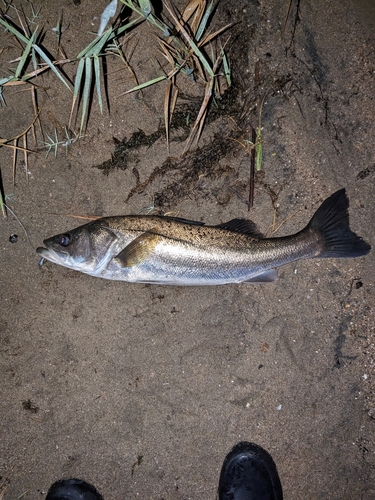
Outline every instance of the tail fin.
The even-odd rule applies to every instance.
[[[346,258],[359,257],[368,254],[372,247],[368,243],[351,231],[349,224],[349,212],[348,214],[349,200],[343,188],[326,199],[317,211],[309,223],[308,228],[314,229],[318,229],[324,238],[324,248],[322,252],[318,257],[335,258]]]

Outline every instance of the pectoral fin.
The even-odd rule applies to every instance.
[[[264,283],[273,282],[277,280],[277,271],[274,269],[270,269],[272,270],[268,270],[245,281],[242,283]]]
[[[121,267],[132,267],[137,265],[141,263],[147,259],[152,252],[159,240],[159,236],[156,234],[145,232],[136,238],[121,251],[113,260]]]

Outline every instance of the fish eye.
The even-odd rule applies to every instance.
[[[59,243],[60,245],[65,247],[69,245],[71,242],[71,235],[69,234],[64,234],[59,237]]]

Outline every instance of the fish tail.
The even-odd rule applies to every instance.
[[[349,200],[345,192],[345,189],[341,189],[326,199],[314,215],[306,229],[313,229],[318,230],[323,238],[323,247],[322,252],[316,257],[323,258],[350,258],[364,256],[370,252],[371,246],[364,240],[350,229],[349,224],[349,215],[348,211],[349,205]]]

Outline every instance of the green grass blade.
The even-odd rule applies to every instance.
[[[6,103],[3,96],[3,89],[0,85],[0,107],[6,106]]]
[[[11,25],[5,21],[6,20],[0,18],[0,24],[4,27],[14,35],[21,40],[26,44],[28,43],[29,39]]]
[[[224,51],[224,49],[221,50],[221,55],[223,63],[224,68],[224,72],[228,86],[231,86],[231,70],[229,61]]]
[[[80,133],[82,132],[86,116],[88,109],[88,105],[90,97],[90,93],[92,73],[92,58],[85,58],[85,80],[83,92],[82,103],[82,112],[80,128]]]
[[[113,32],[112,36],[109,37],[108,41],[112,40],[114,38],[119,36],[120,35],[130,27],[140,22],[144,21],[144,19],[140,17],[139,17],[135,19],[123,26],[121,26],[115,30]]]
[[[143,11],[141,4],[151,3],[146,0],[143,2],[139,1],[140,6],[141,10],[138,9],[131,0],[121,0],[122,3],[128,7],[134,12],[142,16],[142,21],[146,19],[153,25],[164,33],[162,34],[167,37],[171,35],[170,30],[166,24],[156,18],[151,12],[151,6],[150,11],[147,15],[148,8],[149,7],[145,6]],[[139,21],[139,18],[134,21],[129,24]]]
[[[101,35],[96,37],[85,49],[78,54],[77,59],[81,59],[85,57],[91,57],[95,55],[99,55],[102,49],[107,42],[113,38],[117,36],[116,31],[112,27],[107,30]],[[126,25],[125,29],[129,26]]]
[[[259,127],[258,126],[256,134],[257,136],[255,148],[256,154],[256,162],[255,160],[256,166],[256,170],[259,171],[262,169],[262,148],[263,150],[262,143],[261,128]]]
[[[2,195],[0,192],[0,208],[4,218],[6,217],[6,213],[3,200]]]
[[[163,32],[163,36],[167,37],[171,36],[171,31],[168,26],[150,13],[148,17],[147,16],[147,21]]]
[[[32,63],[34,71],[36,71],[38,68],[38,64],[35,52],[35,50],[36,49],[32,48],[31,57],[32,55]]]
[[[206,28],[208,20],[211,14],[213,5],[213,0],[211,0],[211,1],[207,7],[207,8],[202,19],[195,35],[195,39],[199,42]]]
[[[98,41],[103,35],[99,36],[101,37],[97,37],[86,47],[78,54],[77,59],[80,59],[87,56],[90,52],[93,47],[95,46]]]
[[[0,209],[3,215],[3,217],[6,217],[6,213],[3,199],[2,193],[0,190]]]
[[[30,38],[22,54],[22,56],[16,69],[15,76],[16,79],[19,79],[20,76],[24,67],[25,63],[29,56],[32,48],[32,46],[35,40],[36,30]]]
[[[214,73],[210,65],[205,57],[194,42],[190,37],[187,37],[187,40],[192,49],[203,65],[207,71],[211,78],[214,78]]]
[[[151,12],[151,4],[149,0],[138,0],[142,15],[146,18],[148,17]]]
[[[55,74],[64,84],[70,91],[71,89],[67,82],[58,71],[53,63],[45,53],[38,45],[34,44],[33,47],[35,50]]]
[[[14,76],[8,76],[10,77],[6,77],[0,80],[0,87],[9,82],[13,80],[14,80]]]
[[[159,77],[149,81],[141,84],[135,87],[134,87],[125,93],[129,93],[135,91],[140,90],[147,87],[164,80],[168,79],[168,76],[164,75],[164,76]]]
[[[111,28],[104,32],[103,34],[97,42],[95,48],[90,55],[95,56],[95,55],[99,56],[103,48],[110,38],[110,37],[114,32],[115,31],[111,26]]]
[[[94,62],[95,81],[98,100],[99,106],[101,114],[103,113],[103,107],[101,94],[100,83],[100,76],[101,78],[100,69],[100,64],[99,57],[95,54],[93,58]]]
[[[85,64],[85,60],[84,58],[79,61],[79,62],[75,79],[75,83],[73,95],[73,98],[76,99],[78,95],[81,85],[83,72]]]

